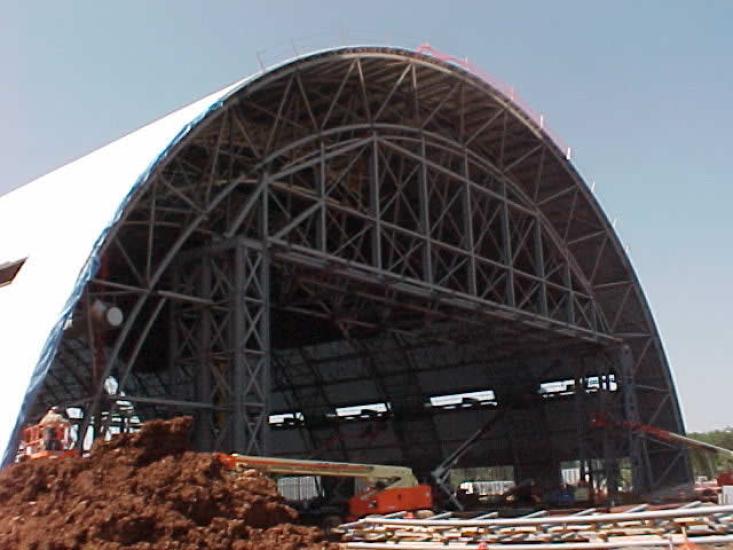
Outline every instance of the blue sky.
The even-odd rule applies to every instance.
[[[576,165],[587,180],[596,182],[594,190],[630,252],[654,311],[677,381],[689,430],[696,430],[733,425],[733,410],[728,401],[733,385],[733,331],[729,319],[733,304],[733,239],[731,162],[733,158],[733,2],[620,1],[486,2],[307,1],[207,2],[202,1],[58,2],[37,3],[0,0],[0,165],[0,194],[31,180],[197,98],[259,69],[257,57],[270,64],[313,47],[358,42],[416,46],[424,41],[445,52],[466,58],[514,88],[572,148]]]

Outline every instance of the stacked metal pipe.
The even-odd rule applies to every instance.
[[[597,548],[644,547],[733,543],[733,506],[687,505],[669,510],[646,511],[637,507],[622,513],[599,513],[592,509],[571,515],[555,516],[540,511],[520,518],[499,518],[493,513],[469,519],[461,519],[442,515],[424,519],[415,519],[404,517],[369,517],[340,527],[346,548],[372,550],[386,549],[423,550],[438,548],[461,550],[475,549],[488,550],[511,546],[512,550],[581,550]]]

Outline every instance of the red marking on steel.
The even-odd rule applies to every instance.
[[[514,87],[508,85],[489,73],[468,60],[467,58],[461,58],[439,51],[427,43],[423,43],[416,48],[416,52],[428,55],[437,59],[459,66],[478,77],[499,91],[514,104],[518,107],[548,136],[568,159],[570,156],[570,147],[562,140],[545,124],[544,116],[533,109],[523,100],[518,95]]]

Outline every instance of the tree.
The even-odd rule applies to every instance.
[[[727,456],[706,451],[693,449],[690,454],[695,475],[702,475],[711,476],[723,471],[733,470],[733,458]],[[688,436],[694,439],[728,449],[733,450],[733,427],[726,427],[725,429],[702,432],[689,433]]]

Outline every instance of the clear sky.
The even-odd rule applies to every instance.
[[[630,252],[654,311],[678,385],[689,430],[700,430],[733,425],[733,330],[729,319],[733,306],[733,181],[733,1],[672,1],[458,1],[239,1],[35,2],[0,0],[0,195],[259,68],[258,55],[267,65],[312,47],[359,42],[415,46],[424,41],[445,52],[464,57],[515,88],[529,105],[542,114],[558,135],[573,148],[575,163],[587,181],[596,181],[595,192]]]

